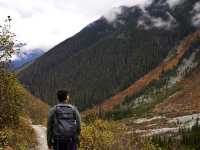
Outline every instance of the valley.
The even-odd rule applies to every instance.
[[[147,5],[121,6],[111,11],[112,17],[112,21],[105,15],[86,26],[76,34],[62,41],[45,53],[39,49],[39,53],[30,54],[30,63],[28,58],[19,60],[20,65],[22,61],[29,61],[14,72],[12,69],[5,67],[0,68],[0,121],[2,125],[0,127],[0,150],[4,148],[9,148],[19,150],[47,150],[46,135],[46,131],[48,112],[54,105],[58,103],[56,92],[61,89],[66,89],[70,94],[70,102],[77,107],[81,114],[82,121],[81,126],[80,145],[80,150],[185,150],[200,150],[200,128],[200,33],[200,4],[199,0],[181,1],[172,2],[171,0],[153,0]],[[7,57],[11,56],[14,50],[11,50]],[[0,59],[0,63],[4,64],[4,60]],[[0,42],[7,38],[0,38]]]

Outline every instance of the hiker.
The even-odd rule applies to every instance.
[[[49,111],[48,121],[47,134],[47,141],[49,149],[50,150],[78,150],[77,145],[79,145],[79,138],[81,129],[80,124],[81,121],[79,112],[78,111],[75,106],[69,104],[70,98],[67,90],[59,90],[57,93],[57,97],[59,101],[60,102]]]

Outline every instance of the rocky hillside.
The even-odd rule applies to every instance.
[[[129,87],[135,82],[147,82],[140,87],[138,91],[144,88],[151,81],[139,80],[141,77],[148,78],[148,73],[159,66],[166,65],[161,62],[172,60],[165,60],[167,56],[171,54],[183,40],[197,30],[199,23],[199,5],[198,0],[182,1],[179,3],[173,3],[169,0],[154,0],[150,5],[143,7],[138,6],[130,7],[120,7],[115,19],[111,21],[104,17],[91,24],[86,27],[76,35],[64,41],[56,46],[33,63],[19,72],[18,77],[21,81],[34,95],[39,97],[50,104],[56,103],[56,99],[55,94],[57,89],[64,88],[69,89],[75,104],[82,110],[97,104],[110,100],[109,98],[118,93]],[[117,99],[116,105],[122,102],[126,94]],[[182,56],[182,53],[180,58],[176,59],[174,63],[178,63]],[[111,101],[110,103],[116,103]]]

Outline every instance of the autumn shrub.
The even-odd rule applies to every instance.
[[[97,119],[90,122],[85,123],[82,125],[81,138],[80,150],[159,150],[159,147],[154,144],[149,140],[143,139],[141,138],[133,132],[130,132],[127,127],[123,124],[115,121],[108,121]]]
[[[7,147],[11,147],[15,150],[27,150],[35,148],[37,143],[36,139],[36,135],[33,128],[31,128],[30,123],[30,122],[26,120],[28,119],[20,118],[19,125],[15,128],[5,128],[2,130],[0,130],[0,150],[2,149],[2,150],[6,148]]]
[[[97,120],[92,123],[82,125],[81,143],[80,149],[82,150],[89,149],[98,150],[111,149],[111,148],[114,143],[114,135],[112,131],[113,129],[117,127],[116,124],[110,123],[106,121],[98,120]]]
[[[7,147],[11,147],[16,150],[28,150],[35,147],[37,142],[36,139],[35,131],[32,129],[30,120],[33,120],[33,123],[38,123],[38,124],[42,123],[45,124],[45,119],[47,118],[47,114],[48,106],[41,102],[26,91],[18,82],[16,78],[12,73],[8,72],[5,69],[0,71],[0,150],[5,148]]]
[[[25,99],[24,114],[26,118],[30,118],[33,124],[37,125],[38,124],[46,125],[48,113],[49,106],[43,102],[39,99],[30,94],[27,90],[23,90],[25,91]]]
[[[18,126],[19,122],[20,113],[23,111],[24,98],[24,94],[23,89],[17,81],[16,77],[11,73],[8,72],[4,70],[0,70],[0,129],[7,127],[14,127]]]
[[[26,95],[23,87],[19,83],[16,78],[16,77],[13,73],[9,72],[9,68],[8,68],[10,60],[13,54],[15,54],[20,51],[21,43],[16,42],[18,41],[15,38],[15,34],[11,32],[11,24],[10,24],[12,20],[10,16],[8,16],[5,21],[4,24],[0,25],[0,150],[28,150],[35,147],[36,139],[35,133],[31,126],[29,119],[25,119],[21,116],[25,116],[23,114]]]

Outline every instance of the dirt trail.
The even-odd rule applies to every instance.
[[[35,131],[37,135],[38,145],[36,149],[39,150],[48,150],[46,138],[46,127],[45,127],[41,125],[32,125],[32,126]]]

